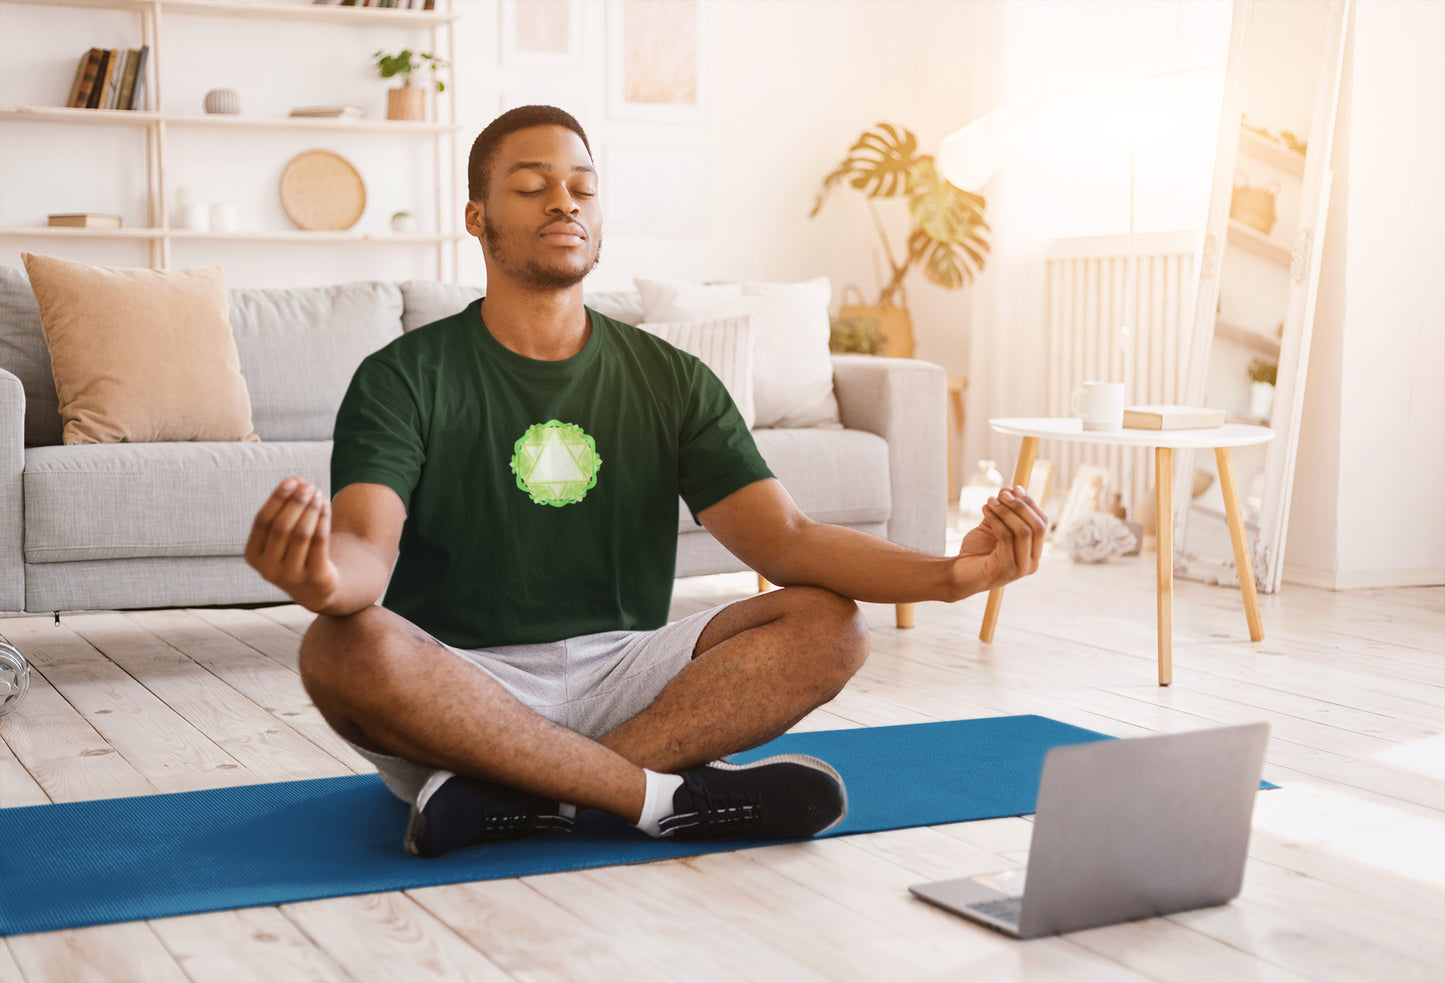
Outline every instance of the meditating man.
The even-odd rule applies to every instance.
[[[725,388],[702,363],[645,332],[584,309],[582,282],[598,260],[603,233],[597,174],[583,128],[561,109],[533,106],[505,112],[479,135],[470,153],[465,228],[481,242],[487,273],[487,295],[459,313],[402,336],[361,363],[339,410],[331,465],[333,501],[299,478],[284,480],[259,510],[246,549],[248,563],[318,616],[301,643],[303,684],[326,720],[376,766],[391,790],[413,805],[404,843],[413,855],[435,855],[468,844],[569,828],[577,808],[605,809],[656,837],[808,837],[833,827],[847,812],[843,782],[824,761],[793,754],[739,766],[718,759],[772,739],[837,694],[867,658],[868,632],[854,601],[955,600],[1034,572],[1042,549],[1045,517],[1021,488],[1001,491],[955,557],[931,557],[852,530],[809,521],[770,472]],[[700,523],[731,552],[781,588],[667,624],[675,562],[679,494]]]

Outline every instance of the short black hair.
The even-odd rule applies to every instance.
[[[470,200],[479,201],[485,198],[492,172],[496,152],[502,140],[514,132],[540,126],[560,126],[570,129],[580,137],[591,158],[592,154],[587,137],[580,123],[569,113],[556,107],[545,105],[526,105],[509,110],[496,118],[481,132],[472,145],[468,163],[468,195]]]

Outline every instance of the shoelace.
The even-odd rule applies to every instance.
[[[761,821],[763,811],[759,795],[755,791],[719,790],[711,792],[685,775],[683,784],[692,799],[693,810],[675,813],[659,822],[659,829],[663,834],[701,827],[705,831],[726,830]]]

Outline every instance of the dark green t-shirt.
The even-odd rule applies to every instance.
[[[500,345],[485,328],[478,300],[458,314],[410,332],[362,361],[338,412],[331,466],[333,491],[355,482],[376,482],[393,488],[408,508],[397,563],[382,604],[450,645],[472,648],[555,640],[603,631],[653,629],[667,621],[675,566],[679,494],[695,514],[770,472],[724,386],[702,362],[647,333],[590,311],[591,335],[579,354],[556,363],[529,359]]]

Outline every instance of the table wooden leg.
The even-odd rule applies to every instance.
[[[1171,685],[1172,678],[1172,448],[1159,447],[1155,449],[1156,471],[1157,632],[1159,686]]]
[[[1027,487],[1036,455],[1039,439],[1035,437],[1023,437],[1012,484]],[[998,616],[1003,596],[1004,588],[1000,587],[990,591],[979,637],[981,641],[988,643],[992,642]]]
[[[1259,608],[1255,582],[1231,455],[1228,447],[1215,448],[1216,459],[1226,512],[1251,640],[1260,641],[1265,637]]]

